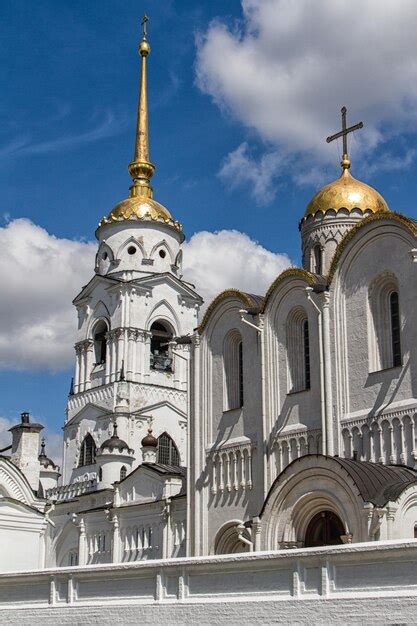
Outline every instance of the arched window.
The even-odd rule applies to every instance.
[[[87,434],[83,441],[81,445],[79,461],[78,466],[81,467],[86,465],[90,465],[95,463],[96,453],[96,446],[93,437],[89,434]]]
[[[288,316],[286,326],[287,356],[288,363],[289,387],[289,392],[296,392],[310,389],[311,380],[310,369],[310,349],[309,326],[307,316],[305,310],[301,307],[297,306],[292,309]]]
[[[400,366],[402,365],[401,347],[400,328],[400,322],[399,299],[398,292],[395,291],[390,294],[390,311],[391,333],[392,355],[392,363],[393,367]]]
[[[170,327],[165,322],[159,321],[155,321],[150,328],[151,334],[151,347],[150,364],[152,369],[168,372],[172,372],[172,359],[170,355],[170,347],[169,345],[173,338],[173,333]]]
[[[173,440],[167,433],[163,433],[158,439],[157,456],[157,462],[163,465],[180,466],[180,459],[178,450]]]
[[[309,336],[309,329],[308,320],[306,319],[303,325],[303,332],[304,354],[304,363],[305,385],[305,389],[310,389],[310,359]]]
[[[323,270],[323,265],[322,261],[323,253],[321,246],[318,244],[314,246],[312,253],[312,269],[313,273],[321,275]]]
[[[102,480],[102,476],[103,472],[102,471],[102,467],[100,467],[99,470],[98,475],[98,479],[100,483]]]
[[[370,287],[369,292],[370,328],[369,337],[369,350],[370,372],[402,365],[401,338],[401,321],[398,284],[395,275],[386,273],[375,280]]]
[[[127,473],[127,469],[126,466],[122,466],[120,470],[120,481],[121,481],[125,478],[126,478]]]
[[[93,337],[94,341],[95,363],[96,365],[106,363],[106,353],[107,347],[106,336],[108,329],[106,322],[103,320],[99,320],[94,329]]]
[[[330,511],[321,511],[314,516],[309,523],[306,532],[304,546],[307,547],[312,547],[343,544],[341,536],[345,535],[345,530],[342,522],[336,514]]]
[[[223,375],[224,382],[223,386],[224,398],[224,411],[236,409],[243,406],[244,396],[243,373],[243,344],[241,335],[238,330],[233,329],[226,335],[223,346]]]

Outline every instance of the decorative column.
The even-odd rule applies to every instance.
[[[78,557],[78,565],[87,565],[87,560],[88,554],[87,556],[86,541],[86,531],[84,518],[80,518],[78,525],[79,533]]]
[[[163,551],[162,558],[170,558],[172,551],[172,546],[171,537],[172,533],[171,528],[171,501],[168,497],[165,501],[164,510],[163,508],[162,516],[164,521],[163,530]]]
[[[389,459],[391,464],[394,464],[395,462],[394,449],[394,431],[393,426],[391,423],[389,427],[390,439],[390,455]]]
[[[217,453],[212,454],[212,461],[211,459],[212,465],[212,481],[211,492],[214,496],[217,492],[217,474],[216,469],[217,457]]]
[[[151,338],[152,334],[148,331],[144,331],[143,336],[144,334],[144,342],[143,351],[144,349],[142,365],[143,378],[143,382],[148,382],[150,375],[150,356]]]
[[[396,538],[394,536],[393,524],[395,520],[395,517],[397,510],[398,507],[394,506],[388,506],[386,510],[387,510],[386,518],[387,520],[387,538],[388,540]]]
[[[238,491],[238,484],[237,465],[237,453],[236,451],[232,451],[233,467],[233,487],[235,491]]]
[[[378,426],[379,444],[379,462],[382,464],[384,462],[383,451],[383,435],[382,428],[379,424]]]
[[[259,517],[254,517],[252,523],[252,537],[254,550],[257,551],[261,550],[261,537],[262,525],[261,521]]]
[[[85,354],[85,389],[91,388],[91,375],[94,364],[94,342],[92,339],[88,339],[84,342]]]
[[[331,456],[334,456],[334,436],[332,388],[331,371],[331,359],[330,336],[330,294],[327,290],[322,293],[323,299],[322,309],[323,315],[322,319],[323,327],[323,344],[324,366],[324,376],[326,419],[326,436],[327,448],[325,453]]]
[[[125,353],[126,356],[125,361],[125,368],[126,376],[127,380],[134,380],[136,355],[136,345],[138,334],[137,329],[133,328],[127,328],[127,342],[126,340],[127,347]]]
[[[112,338],[113,336],[111,332],[107,332],[109,333],[106,333],[106,366],[105,381],[106,385],[110,382],[111,370],[111,366],[112,356],[111,352],[112,348]]]
[[[76,360],[75,374],[74,387],[74,392],[77,393],[80,391],[80,380],[81,360],[82,346],[82,342],[78,342],[75,346]]]
[[[109,382],[113,382],[116,380],[117,366],[116,354],[117,342],[116,332],[117,331],[113,330],[108,333],[109,343],[110,360],[109,371]]]
[[[247,484],[249,489],[252,489],[253,484],[252,479],[252,453],[250,445],[247,450],[248,460],[248,477]]]
[[[113,527],[112,556],[112,563],[116,563],[120,562],[120,533],[119,520],[118,515],[115,513],[110,516],[110,521]]]

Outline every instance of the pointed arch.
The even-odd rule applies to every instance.
[[[125,250],[131,245],[135,246],[139,249],[141,253],[143,258],[147,258],[145,248],[142,241],[132,235],[125,241],[120,245],[116,253],[115,258],[120,260]]]
[[[183,253],[182,249],[180,249],[175,259],[175,261],[174,263],[176,267],[181,268],[183,259]]]
[[[7,460],[0,458],[0,483],[2,487],[2,497],[4,497],[16,500],[31,507],[38,507],[40,503],[37,503],[34,493],[25,476],[14,464]]]
[[[164,465],[171,465],[176,467],[180,467],[180,457],[178,449],[174,441],[167,432],[163,432],[158,438],[157,457],[157,462]]]
[[[78,466],[79,467],[95,464],[96,460],[96,450],[97,448],[94,439],[89,432],[84,438],[80,448],[80,452]]]
[[[287,357],[289,381],[288,388],[290,392],[295,392],[310,389],[310,358],[309,335],[308,316],[303,306],[296,306],[289,312],[286,323],[286,333]]]
[[[100,299],[96,304],[92,313],[90,317],[88,328],[88,335],[91,339],[93,336],[93,329],[96,323],[101,319],[105,321],[110,330],[110,320],[111,316],[108,308],[105,303]]]
[[[369,359],[370,371],[376,371],[387,368],[400,366],[402,362],[401,347],[401,320],[400,311],[399,288],[397,277],[392,272],[385,272],[375,278],[369,287],[368,298],[369,323],[370,327],[368,334],[369,342]]]
[[[171,326],[173,330],[173,335],[180,335],[181,333],[180,323],[177,315],[174,309],[169,302],[165,298],[155,305],[151,311],[145,324],[145,328],[149,331],[153,322],[160,320],[167,322]]]
[[[173,252],[165,239],[163,239],[163,240],[154,245],[150,253],[149,258],[153,259],[156,253],[161,249],[165,250],[165,251],[168,255],[170,259],[170,263],[173,264],[174,262],[174,256]]]
[[[224,411],[226,411],[242,407],[244,399],[243,382],[243,342],[241,333],[236,329],[232,329],[225,335],[223,346],[223,403]]]

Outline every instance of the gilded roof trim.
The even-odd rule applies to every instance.
[[[335,251],[327,277],[327,283],[330,284],[334,277],[340,258],[349,242],[355,237],[357,232],[371,222],[382,220],[392,220],[397,222],[406,227],[410,231],[413,236],[417,236],[417,224],[409,218],[399,213],[391,211],[389,212],[381,212],[370,215],[359,222],[347,232],[340,242]]]
[[[222,292],[214,298],[208,307],[197,330],[200,334],[205,329],[212,314],[220,303],[229,298],[238,298],[249,308],[259,310],[259,297],[252,297],[251,294],[235,289],[229,289]]]
[[[269,300],[272,296],[275,290],[285,279],[293,277],[295,278],[299,278],[307,282],[311,287],[317,283],[317,276],[306,270],[301,268],[294,267],[285,270],[280,274],[276,278],[269,287],[265,296],[261,312],[262,313],[266,310]]]

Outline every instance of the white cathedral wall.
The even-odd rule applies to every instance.
[[[345,424],[349,426],[349,436],[354,438],[353,428],[357,425],[361,446],[363,442],[362,425],[370,415],[381,415],[374,425],[375,429],[382,428],[383,439],[391,438],[389,429],[395,428],[394,418],[412,419],[417,403],[417,382],[415,352],[410,348],[417,344],[417,328],[412,322],[415,316],[416,270],[411,253],[415,242],[412,236],[402,225],[374,223],[364,228],[345,253],[340,262],[331,288],[332,308],[332,340],[334,359],[334,380],[336,413],[340,442]],[[403,366],[373,372],[370,359],[370,334],[374,331],[370,323],[369,298],[369,287],[377,277],[384,274],[396,276],[399,288],[401,324],[401,342]],[[383,457],[385,462],[389,462],[389,456],[395,456],[390,462],[405,462],[400,458],[401,448],[398,438],[411,436],[411,425],[404,430],[402,425],[392,436],[392,442],[381,444],[387,448],[396,447],[388,453],[376,450],[374,456]],[[408,464],[413,462],[411,455],[414,446],[411,441],[406,454]],[[384,414],[388,416],[387,424],[382,423]],[[341,454],[347,446],[341,443]]]
[[[213,553],[216,535],[221,527],[232,519],[245,520],[258,513],[262,505],[264,493],[263,484],[263,436],[261,404],[260,345],[257,331],[241,322],[239,311],[242,307],[242,301],[228,299],[219,306],[202,335],[200,352],[207,363],[201,363],[203,374],[200,381],[200,392],[202,400],[202,417],[201,432],[202,466],[195,497],[201,501],[204,512],[202,520],[204,553]],[[243,407],[225,411],[224,395],[225,391],[223,361],[224,341],[229,332],[235,330],[241,334],[243,343]],[[196,517],[195,524],[201,523]]]
[[[4,571],[28,569],[38,569],[45,567],[45,533],[47,529],[47,524],[42,514],[15,501],[3,500],[0,494],[0,544],[1,548],[0,571]]]

